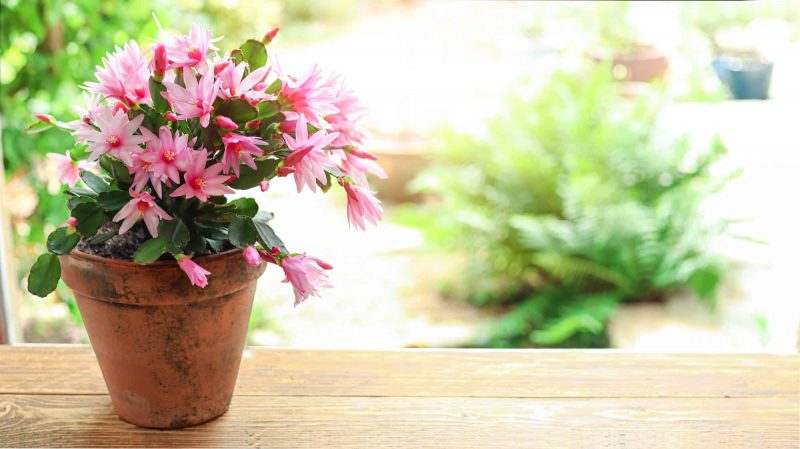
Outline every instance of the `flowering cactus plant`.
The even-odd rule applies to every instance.
[[[265,261],[280,266],[294,289],[296,305],[329,284],[326,272],[333,267],[316,257],[290,252],[269,224],[274,214],[259,210],[255,199],[244,197],[228,201],[225,195],[257,187],[264,193],[274,177],[293,177],[297,190],[326,191],[336,183],[346,191],[349,224],[363,230],[367,223],[376,224],[382,217],[381,205],[365,183],[367,172],[385,178],[373,155],[361,148],[364,136],[356,123],[363,108],[338,76],[326,76],[315,66],[299,79],[286,74],[274,58],[268,61],[267,45],[276,37],[277,28],[258,40],[251,39],[225,55],[219,54],[209,31],[193,24],[190,34],[156,42],[143,52],[134,40],[108,54],[97,68],[97,81],[84,83],[85,107],[74,108],[81,118],[63,123],[48,115],[38,115],[29,132],[38,132],[55,126],[76,136],[76,147],[64,154],[48,155],[57,162],[59,180],[65,184],[71,218],[47,237],[47,252],[37,259],[28,278],[28,291],[42,297],[54,290],[61,276],[58,256],[70,252],[81,242],[93,246],[140,227],[150,236],[137,242],[133,260],[143,265],[172,256],[194,286],[205,287],[211,274],[194,261],[194,257],[241,247],[245,261],[255,266]]]

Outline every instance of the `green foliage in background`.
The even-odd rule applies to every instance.
[[[436,218],[429,233],[469,257],[465,271],[449,285],[449,293],[480,305],[504,306],[510,310],[480,346],[606,346],[605,326],[621,301],[658,300],[671,291],[689,286],[700,299],[713,303],[717,286],[724,273],[722,263],[706,250],[710,238],[722,230],[722,225],[706,223],[699,208],[703,199],[721,184],[709,172],[714,161],[725,151],[719,142],[701,153],[694,152],[686,140],[662,141],[655,132],[659,97],[632,100],[621,97],[605,66],[585,74],[556,73],[534,99],[511,98],[504,113],[489,123],[488,134],[480,138],[454,134],[447,135],[435,165],[416,180],[417,187],[437,195]]]
[[[62,152],[73,145],[72,136],[60,133],[24,134],[23,130],[35,113],[49,113],[61,117],[74,117],[69,105],[81,104],[79,84],[94,77],[95,67],[107,52],[135,37],[157,36],[158,30],[150,15],[156,6],[153,1],[115,2],[100,0],[47,1],[4,0],[0,8],[0,106],[2,125],[3,161],[7,177],[11,175],[24,176],[29,184],[35,189],[38,203],[32,216],[26,219],[30,227],[26,236],[16,235],[28,242],[44,241],[44,225],[62,222],[66,218],[63,200],[57,198],[47,189],[46,180],[40,180],[32,170],[39,167],[43,155],[48,152]]]

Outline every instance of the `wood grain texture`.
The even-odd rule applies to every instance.
[[[243,359],[236,391],[236,395],[330,396],[537,397],[756,397],[766,395],[798,395],[800,391],[800,355],[742,354],[647,354],[612,351],[450,350],[425,350],[357,351],[254,348],[247,350]],[[30,346],[0,347],[0,393],[19,394],[107,394],[94,354],[88,346]]]
[[[0,435],[4,435],[3,444],[13,447],[177,447],[364,448],[532,448],[621,448],[672,449],[726,448],[796,449],[799,445],[797,404],[787,398],[722,398],[673,399],[663,398],[573,399],[385,397],[242,396],[235,398],[228,413],[218,420],[197,427],[176,431],[157,431],[140,429],[115,418],[108,397],[90,395],[50,396],[27,395],[17,396],[0,395]]]
[[[116,418],[92,353],[88,347],[50,346],[0,347],[0,447],[259,447],[282,448],[533,448],[752,449],[797,449],[800,445],[800,355],[686,355],[640,354],[611,351],[510,351],[466,350],[326,351],[283,349],[250,349],[243,361],[237,393],[227,414],[213,422],[176,432],[140,429]]]

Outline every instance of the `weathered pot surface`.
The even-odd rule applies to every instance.
[[[72,288],[116,411],[123,420],[143,427],[178,428],[199,424],[218,417],[226,411],[231,399],[245,342],[249,318],[257,280],[266,264],[255,267],[246,264],[239,249],[197,258],[196,262],[211,272],[206,289],[192,286],[175,261],[159,261],[146,265],[94,256],[76,250],[60,257],[64,282]]]

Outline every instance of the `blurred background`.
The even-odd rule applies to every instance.
[[[0,113],[4,175],[0,199],[5,260],[3,292],[17,341],[75,343],[88,341],[69,290],[63,285],[45,301],[26,294],[25,277],[47,234],[68,216],[46,153],[71,148],[71,137],[54,131],[28,136],[22,130],[36,112],[72,120],[71,104],[80,104],[78,85],[91,78],[104,53],[134,37],[145,48],[159,35],[152,12],[168,30],[184,32],[197,21],[225,38],[217,45],[225,51],[278,25],[282,30],[269,50],[289,73],[303,73],[312,63],[342,73],[370,110],[363,122],[372,137],[365,148],[378,155],[390,178],[374,184],[387,213],[380,227],[361,232],[347,228],[342,195],[297,195],[291,182],[276,181],[266,194],[257,193],[262,208],[276,212],[275,227],[290,247],[305,250],[332,263],[334,288],[294,309],[291,290],[274,266],[261,278],[251,323],[249,344],[321,347],[610,347],[643,350],[720,351],[797,350],[800,297],[793,285],[800,245],[800,145],[796,134],[800,115],[800,5],[796,2],[587,3],[298,0],[113,1],[109,0],[2,0],[0,11]]]

